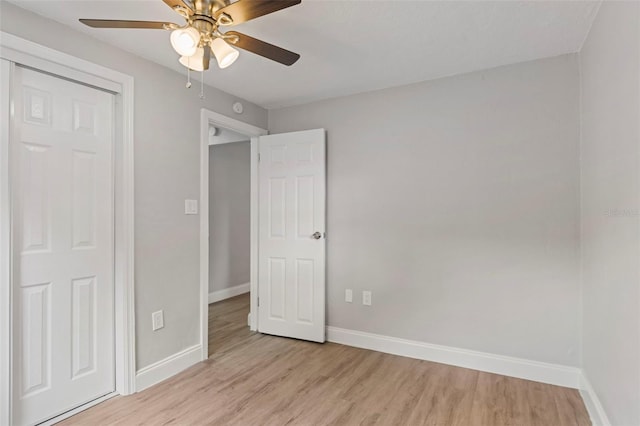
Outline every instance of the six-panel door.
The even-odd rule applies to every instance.
[[[55,416],[94,399],[114,391],[114,328],[113,235],[114,231],[112,143],[113,125],[113,95],[96,89],[16,66],[12,91],[14,103],[10,144],[11,148],[14,312],[13,379],[14,423],[33,424]]]
[[[325,151],[325,133],[323,129],[264,136],[259,138],[259,198],[259,332],[321,342],[325,341],[325,195],[326,190]]]

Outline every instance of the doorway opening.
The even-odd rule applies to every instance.
[[[267,131],[204,109],[201,114],[200,270],[201,330],[201,360],[209,358],[209,295],[210,283],[210,239],[217,238],[210,230],[209,206],[210,192],[210,141],[215,145],[227,143],[226,138],[212,139],[223,129],[250,138],[250,197],[249,218],[250,224],[249,281],[249,330],[264,333],[319,342],[325,342],[325,305],[326,293],[325,282],[326,232],[326,133],[324,128],[266,136]],[[258,309],[258,300],[265,300],[264,308]],[[212,327],[211,339],[214,344],[216,329]],[[241,136],[239,141],[247,140]]]
[[[251,188],[251,154],[250,137],[226,128],[209,125],[209,283],[209,317],[208,356],[226,351],[238,337],[250,334],[248,321],[250,310],[250,214]]]
[[[265,130],[202,108],[201,119],[200,264],[202,360],[223,349],[228,336],[256,331],[258,316],[250,314],[257,311],[257,244],[258,238],[257,199],[258,137],[267,134]]]

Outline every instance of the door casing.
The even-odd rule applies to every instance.
[[[125,395],[135,393],[135,340],[134,307],[134,252],[133,133],[133,78],[127,75],[4,32],[0,32],[0,55],[2,71],[2,94],[3,104],[0,108],[0,112],[5,117],[12,113],[12,103],[10,97],[10,78],[14,63],[106,90],[115,94],[114,170],[115,208],[115,330],[116,392]],[[9,126],[3,126],[0,138],[0,346],[0,417],[0,424],[12,424],[11,378],[13,329],[12,318],[13,297],[12,292],[11,254],[12,250],[11,233],[12,226],[10,196],[11,187],[8,156],[10,139]]]
[[[202,350],[200,359],[205,361],[208,357],[208,305],[209,283],[209,126],[225,128],[250,137],[251,163],[250,228],[250,317],[249,326],[251,331],[257,331],[258,327],[257,303],[258,297],[258,188],[258,137],[268,134],[266,130],[203,108],[201,111],[200,172],[200,297],[201,337],[200,341]]]

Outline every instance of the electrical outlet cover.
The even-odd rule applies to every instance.
[[[363,291],[362,296],[362,301],[363,305],[367,306],[371,306],[372,304],[372,292],[370,291]]]
[[[352,303],[353,301],[353,293],[351,289],[346,289],[345,292],[345,301],[349,303]]]

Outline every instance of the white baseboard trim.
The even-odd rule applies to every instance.
[[[246,293],[250,291],[250,283],[247,283],[209,293],[208,302],[209,304],[224,300],[242,294]]]
[[[572,367],[547,363],[469,350],[402,339],[386,336],[334,327],[327,327],[327,341],[402,356],[456,366],[513,377],[572,388],[578,388],[580,383],[580,369]]]
[[[169,378],[191,366],[201,361],[201,345],[199,344],[185,349],[166,358],[141,369],[136,374],[136,392],[141,391],[162,381]]]
[[[593,425],[594,426],[611,426],[611,424],[602,405],[593,388],[583,372],[581,373],[580,380],[580,386],[579,390]]]

